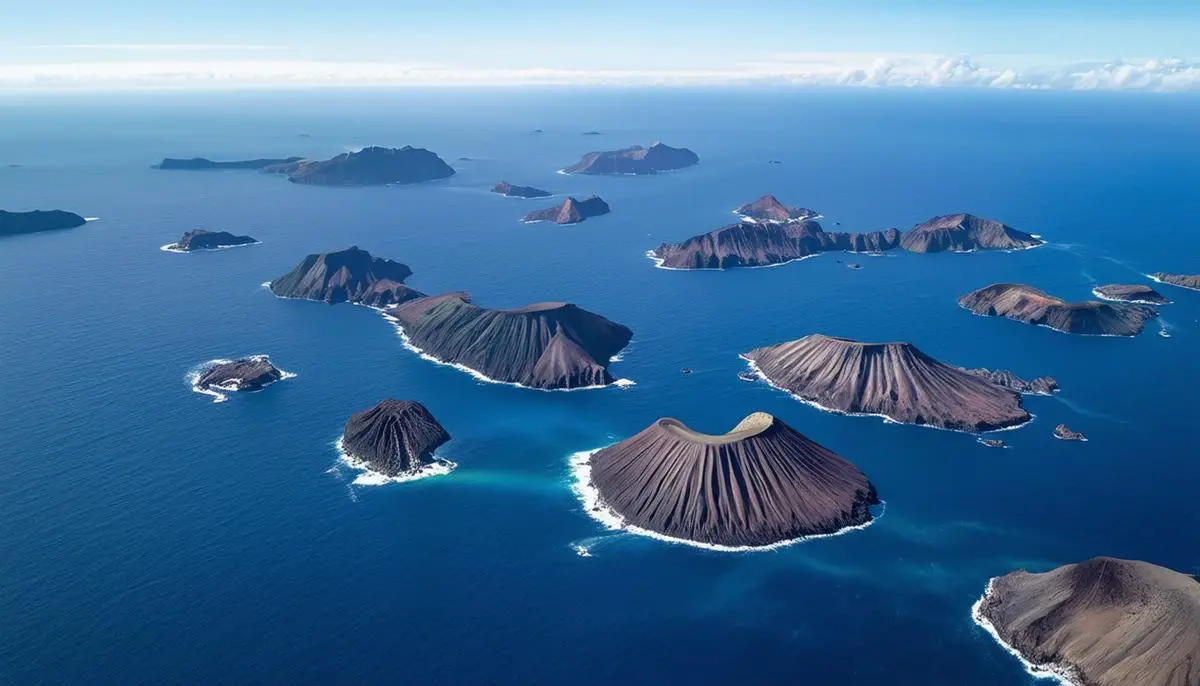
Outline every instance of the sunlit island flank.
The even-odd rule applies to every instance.
[[[960,306],[980,316],[1002,317],[1049,328],[1066,333],[1108,336],[1135,336],[1143,330],[1145,322],[1157,316],[1157,311],[1151,306],[1137,304],[1090,301],[1071,303],[1024,284],[999,283],[982,288],[962,296],[959,300]]]
[[[1029,674],[1079,686],[1191,686],[1200,682],[1200,584],[1194,576],[1142,561],[1098,557],[1085,562],[1065,565],[1044,573],[1016,571],[991,579],[979,601],[972,608],[972,618],[1006,649],[1020,658]]]
[[[579,201],[572,197],[566,198],[560,205],[535,211],[528,214],[521,220],[525,223],[550,222],[561,225],[568,225],[580,223],[590,217],[600,216],[611,212],[608,204],[598,196],[592,196]]]
[[[576,480],[575,488],[589,514],[607,526],[678,543],[730,551],[768,549],[816,537],[828,536],[867,526],[873,521],[872,507],[881,504],[875,487],[856,466],[767,413],[755,412],[724,435],[702,434],[674,419],[662,418],[637,434],[606,448],[573,456],[572,465]]]
[[[645,175],[685,168],[696,164],[700,161],[696,153],[686,148],[674,148],[661,143],[655,143],[649,147],[635,146],[613,151],[601,151],[588,153],[577,163],[560,170],[567,174],[608,175]]]
[[[1151,278],[1157,282],[1188,289],[1195,290],[1200,290],[1200,275],[1178,274],[1174,274],[1159,272],[1151,275]]]
[[[895,422],[977,433],[1011,428],[1028,422],[1032,417],[1022,406],[1021,394],[1012,388],[1018,385],[1002,376],[999,382],[993,382],[989,373],[971,372],[939,362],[907,342],[866,343],[818,334],[813,334],[794,341],[755,349],[743,355],[753,370],[770,384],[819,409],[843,414],[880,416]]]

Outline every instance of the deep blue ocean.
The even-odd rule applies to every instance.
[[[1200,99],[1188,96],[906,91],[705,92],[596,90],[394,91],[0,97],[0,209],[62,208],[99,219],[75,230],[0,239],[0,684],[861,684],[1006,686],[1031,683],[1021,666],[970,620],[970,608],[991,576],[1113,554],[1200,573],[1197,444],[1200,293],[1164,286],[1163,318],[1134,339],[1079,337],[961,311],[956,297],[995,281],[1020,281],[1077,300],[1099,283],[1145,283],[1144,271],[1199,272]],[[627,437],[663,415],[721,433],[753,410],[766,410],[862,467],[888,504],[883,518],[866,530],[764,553],[726,554],[608,532],[585,514],[571,490],[568,456]],[[566,299],[632,328],[636,339],[612,370],[634,387],[554,394],[485,383],[407,352],[391,326],[369,308],[275,299],[262,285],[310,254],[356,245],[411,266],[410,285],[430,293],[465,288],[484,307]],[[1010,450],[987,449],[968,435],[821,413],[763,385],[738,381],[739,352],[816,332],[876,341],[907,340],[945,362],[1057,377],[1062,394],[1025,400],[1037,420],[1002,436]],[[1051,245],[1026,252],[873,257],[829,254],[778,268],[686,273],[655,269],[645,250],[729,223],[732,207],[767,193],[823,212],[827,229],[905,228],[934,215],[968,210],[1043,236]],[[387,397],[422,401],[454,436],[443,452],[460,465],[451,475],[404,484],[357,486],[332,447],[348,416]],[[165,172],[149,168],[163,157],[329,156],[365,145],[430,147],[459,171],[451,180],[410,187],[316,188],[253,172]],[[697,150],[700,165],[652,177],[569,177],[554,173],[589,151],[657,141]],[[184,376],[198,362],[263,352],[297,377],[221,404],[190,391]],[[614,212],[573,227],[517,222],[546,201],[506,199],[487,192],[500,179],[572,194],[600,193]],[[194,227],[253,234],[262,245],[182,256],[158,249]],[[1057,441],[1050,432],[1061,421],[1090,436],[1088,444]]]

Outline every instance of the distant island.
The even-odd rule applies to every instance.
[[[984,368],[977,368],[973,369],[963,369],[968,373],[981,377],[994,384],[1008,388],[1023,394],[1044,395],[1051,395],[1059,390],[1059,383],[1052,377],[1039,377],[1029,380],[1020,377],[1007,370],[992,370]]]
[[[1146,321],[1158,316],[1154,308],[1143,305],[1089,301],[1070,303],[1027,285],[1000,283],[985,287],[962,296],[959,301],[960,306],[980,316],[998,316],[1054,329],[1062,332],[1088,335],[1133,336],[1141,332]]]
[[[549,197],[554,195],[550,192],[530,186],[513,185],[503,181],[494,186],[490,191],[507,197],[530,198],[536,198]]]
[[[1045,573],[1015,571],[990,580],[982,597],[972,608],[973,619],[993,637],[1039,671],[1056,675],[1060,681],[1085,686],[1183,686],[1197,683],[1200,660],[1200,584],[1194,576],[1145,562],[1099,557],[1081,563],[1062,566]]]
[[[426,149],[407,146],[398,148],[368,147],[356,152],[343,153],[328,160],[297,163],[294,169],[279,170],[289,172],[288,180],[299,184],[329,186],[360,186],[419,183],[453,176],[456,172],[436,154]]]
[[[893,249],[899,242],[899,232],[894,229],[864,233],[825,232],[817,221],[800,220],[787,222],[770,222],[746,221],[726,226],[675,244],[664,243],[648,253],[658,266],[670,269],[722,269],[740,267],[760,267],[776,265],[830,251],[841,250],[872,253]]]
[[[1196,290],[1200,290],[1200,275],[1171,274],[1160,272],[1151,275],[1152,279],[1158,282],[1189,289]]]
[[[181,253],[205,250],[215,250],[224,248],[256,244],[260,242],[250,236],[238,235],[223,231],[210,231],[202,229],[198,229],[191,231],[185,232],[179,241],[162,247],[164,251]]]
[[[1023,232],[997,221],[968,214],[956,214],[936,217],[916,226],[904,233],[901,239],[901,247],[908,251],[921,253],[944,252],[969,252],[979,250],[1018,250],[1040,246],[1045,242],[1030,234]]]
[[[594,136],[601,135],[601,131],[591,130],[589,131],[585,131],[582,135],[590,136]]]
[[[450,435],[425,407],[418,402],[387,399],[368,409],[353,414],[346,423],[341,441],[341,449],[354,462],[373,472],[393,478],[407,476],[420,476],[424,470],[438,463],[433,452],[450,440]]]
[[[820,215],[815,211],[807,208],[784,205],[773,195],[767,194],[758,199],[735,208],[734,213],[746,219],[762,221],[784,222],[816,218]]]
[[[528,214],[521,220],[528,223],[547,221],[562,225],[579,223],[590,217],[604,215],[610,212],[609,206],[599,196],[592,196],[583,200],[577,200],[572,197],[566,198],[560,205],[535,211]]]
[[[614,151],[589,152],[577,163],[562,170],[566,174],[613,174],[617,175],[626,174],[639,175],[654,174],[658,172],[681,169],[698,163],[699,159],[694,152],[686,148],[674,148],[658,142],[647,148],[636,146]]]
[[[413,273],[406,265],[386,259],[373,257],[365,250],[353,246],[348,249],[321,254],[311,254],[289,272],[267,284],[272,292],[280,297],[323,301],[330,304],[345,302],[379,308],[418,298],[424,295],[402,283]]]
[[[1062,440],[1073,441],[1087,442],[1088,440],[1084,434],[1073,430],[1064,424],[1058,424],[1053,431],[1055,437]]]
[[[898,422],[971,432],[984,432],[1017,426],[1031,420],[1031,415],[1023,408],[1020,393],[985,378],[942,363],[922,352],[910,343],[865,343],[818,334],[814,334],[794,341],[752,350],[743,356],[759,374],[772,385],[824,410],[846,414],[879,415]]]
[[[674,540],[723,549],[761,548],[794,542],[805,537],[829,535],[869,524],[873,518],[870,508],[880,503],[875,487],[856,466],[767,413],[757,412],[746,417],[727,434],[711,435],[696,432],[677,420],[661,418],[638,434],[597,452],[576,466],[577,489],[590,513],[608,524]]]
[[[214,360],[199,366],[189,377],[193,391],[215,397],[214,402],[221,402],[226,399],[225,392],[252,392],[261,390],[272,384],[292,375],[276,367],[265,354],[231,360]]]
[[[37,210],[25,212],[12,212],[0,210],[0,236],[7,236],[42,232],[79,227],[87,223],[86,218],[73,213],[61,210]]]
[[[266,158],[232,161],[215,161],[198,157],[189,159],[171,158],[164,158],[155,168],[165,170],[259,170],[274,165],[297,163],[305,158],[299,157],[277,158]]]
[[[608,370],[609,361],[633,338],[630,329],[569,303],[538,303],[515,309],[485,309],[473,303],[466,293],[448,293],[408,301],[387,310],[386,314],[400,329],[408,345],[438,361],[464,368],[490,381],[510,383],[529,388],[548,390],[606,386],[615,382]]]
[[[1112,284],[1095,287],[1092,291],[1093,295],[1105,300],[1155,305],[1168,304],[1168,300],[1157,291],[1149,286],[1141,285]]]

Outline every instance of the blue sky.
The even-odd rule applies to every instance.
[[[347,63],[432,66],[461,70],[633,71],[638,73],[713,72],[774,73],[767,65],[799,55],[818,55],[818,62],[846,54],[845,69],[860,69],[884,58],[970,55],[977,62],[995,65],[995,72],[1087,60],[1107,61],[1174,57],[1200,59],[1200,0],[847,0],[633,1],[547,2],[538,0],[414,2],[410,0],[105,0],[31,0],[6,7],[0,29],[0,78],[15,79],[52,64],[60,77],[72,63],[83,73],[98,64],[189,64],[188,69],[220,62],[245,71],[270,62],[264,73],[284,72],[283,65]]]

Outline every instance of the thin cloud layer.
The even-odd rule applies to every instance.
[[[1107,90],[1167,92],[1200,91],[1200,64],[1177,59],[1130,62],[1085,63],[1050,67],[1018,68],[988,65],[966,56],[856,54],[790,54],[715,70],[648,69],[644,70],[467,68],[421,64],[276,60],[175,60],[81,61],[52,64],[0,64],[0,89],[115,89],[352,86],[495,86],[548,85],[869,87],[880,88],[994,88],[1060,90]]]

